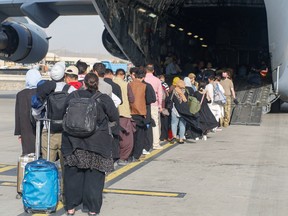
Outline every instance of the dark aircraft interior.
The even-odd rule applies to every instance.
[[[242,64],[249,65],[256,65],[262,60],[269,62],[267,20],[265,6],[263,0],[204,0],[152,1],[132,1],[119,0],[114,2],[114,7],[109,7],[109,14],[117,15],[120,22],[107,17],[107,22],[111,29],[113,35],[122,46],[120,50],[106,30],[103,35],[103,44],[113,55],[124,58],[123,51],[135,65],[141,65],[148,61],[163,61],[168,55],[174,55],[181,60],[181,65],[190,62],[196,62],[200,60],[209,61],[214,65],[220,67],[237,67]],[[127,6],[120,11],[116,10],[122,6]],[[146,62],[141,61],[141,56]],[[133,42],[129,41],[130,38]]]

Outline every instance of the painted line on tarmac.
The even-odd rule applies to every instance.
[[[105,193],[119,194],[128,195],[136,195],[149,196],[162,197],[166,197],[183,198],[186,194],[187,193],[175,192],[157,191],[138,190],[120,189],[106,188],[102,191]],[[0,181],[0,186],[6,186],[13,187],[17,187],[17,183],[16,182],[6,181]],[[57,208],[57,211],[64,207],[63,206],[63,205],[60,201]],[[41,215],[43,215],[42,213]]]
[[[172,192],[156,191],[138,190],[119,189],[115,189],[110,188],[102,190],[104,191],[102,192],[106,193],[119,194],[128,195],[137,195],[146,196],[163,197],[179,198],[183,198],[186,194],[187,193]]]
[[[109,187],[120,180],[124,178],[130,174],[134,172],[140,168],[144,166],[150,162],[154,159],[160,156],[169,150],[177,146],[179,144],[173,144],[167,143],[161,147],[163,147],[163,149],[157,150],[153,150],[149,155],[145,155],[145,158],[141,159],[140,157],[140,161],[136,162],[132,162],[118,169],[106,176],[105,184],[105,188],[107,188]]]
[[[16,168],[18,166],[12,165],[5,165],[1,164],[0,166],[2,166],[0,169],[0,173],[3,174],[5,172]]]
[[[17,183],[16,182],[8,181],[0,181],[0,186],[4,186],[17,187]]]
[[[168,192],[152,191],[148,191],[121,189],[109,189],[110,186],[124,178],[147,164],[163,154],[174,147],[178,146],[178,144],[173,144],[167,143],[161,147],[164,149],[157,150],[153,150],[149,155],[145,155],[145,158],[141,159],[136,162],[132,162],[118,169],[106,176],[104,193],[122,194],[131,195],[156,196],[161,197],[168,197],[183,198],[187,193],[175,192]],[[58,204],[57,211],[52,215],[59,216],[65,214],[65,211],[62,203]],[[17,182],[9,182],[11,183],[0,181],[0,186],[17,186]],[[17,216],[26,216],[30,214],[24,212]],[[43,216],[48,214],[33,214],[33,216]],[[15,168],[16,166],[12,167]]]

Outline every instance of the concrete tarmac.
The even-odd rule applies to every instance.
[[[107,183],[106,188],[110,189],[110,193],[104,193],[104,197],[101,216],[124,216],[128,215],[139,216],[254,216],[288,216],[288,137],[286,132],[288,125],[288,114],[264,114],[261,126],[231,126],[220,132],[208,134],[208,141],[190,141],[186,144],[169,146],[162,151],[152,152],[152,156],[131,168],[127,167],[119,177]],[[22,200],[15,199],[16,193],[16,169],[10,169],[6,171],[2,168],[11,165],[16,166],[18,157],[21,152],[21,147],[13,133],[14,127],[14,112],[15,98],[12,93],[0,92],[0,115],[1,119],[0,132],[0,215],[10,216],[21,215],[29,215],[23,212]],[[165,196],[155,192],[169,192],[181,195],[176,197]],[[126,194],[111,193],[111,189],[124,190]],[[51,215],[65,215],[63,208]],[[79,209],[75,215],[88,215]]]

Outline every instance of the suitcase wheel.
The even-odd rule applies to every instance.
[[[25,209],[25,212],[29,213],[27,214],[32,214],[34,212],[30,209]]]

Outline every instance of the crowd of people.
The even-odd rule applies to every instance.
[[[62,62],[58,62],[51,68],[50,75],[51,80],[43,81],[38,70],[33,68],[26,73],[26,88],[17,94],[15,114],[15,133],[18,137],[22,145],[22,153],[27,154],[35,152],[35,128],[31,121],[31,114],[34,119],[45,117],[49,118],[49,97],[56,92],[64,92],[67,96],[62,106],[63,112],[55,124],[63,119],[70,102],[76,97],[89,98],[100,92],[97,102],[96,130],[88,137],[74,136],[62,130],[51,129],[50,142],[50,160],[55,161],[59,159],[62,167],[62,177],[61,190],[67,215],[74,215],[76,207],[82,203],[84,209],[88,211],[88,215],[95,215],[100,212],[102,204],[102,192],[104,187],[105,175],[113,171],[115,166],[124,166],[132,162],[138,161],[154,150],[162,149],[161,141],[184,144],[187,139],[200,140],[207,140],[207,133],[221,131],[223,127],[229,127],[232,100],[236,105],[237,101],[231,76],[230,70],[224,68],[216,72],[209,63],[206,70],[193,71],[184,77],[179,66],[175,66],[175,59],[171,61],[167,62],[167,73],[174,76],[170,87],[166,82],[167,75],[162,74],[156,77],[154,64],[148,64],[144,67],[132,67],[129,72],[119,69],[114,72],[101,63],[95,63],[91,71],[88,71],[88,65],[80,60],[74,65],[68,67]],[[47,158],[47,129],[44,124],[42,132],[42,139],[41,152],[43,158]],[[191,112],[192,100],[196,101],[200,108],[197,112]],[[222,94],[225,101],[219,104],[215,98],[216,93]]]

